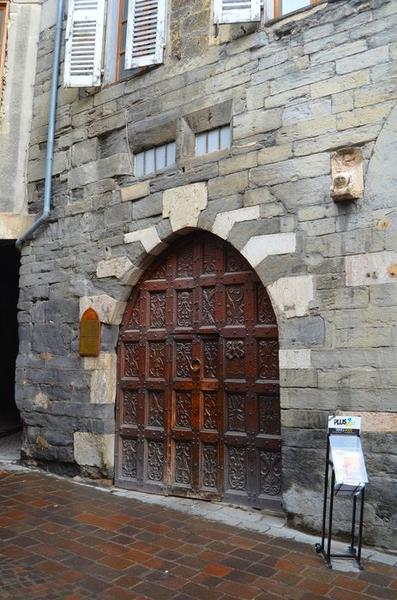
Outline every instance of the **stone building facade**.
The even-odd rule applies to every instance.
[[[153,269],[178,259],[178,245],[187,233],[195,240],[215,240],[244,261],[240,271],[252,273],[268,292],[278,330],[279,358],[270,352],[268,361],[278,360],[281,426],[281,505],[293,523],[317,531],[320,524],[327,415],[339,412],[363,416],[363,440],[370,480],[366,525],[366,543],[396,549],[397,233],[396,163],[397,135],[397,3],[392,0],[347,0],[323,2],[283,18],[263,22],[214,26],[210,0],[169,1],[164,63],[96,89],[59,89],[51,219],[22,250],[19,313],[20,345],[17,372],[17,400],[24,424],[23,459],[66,473],[123,480],[120,456],[114,469],[115,444],[120,449],[120,417],[125,357],[120,331],[127,332],[137,296],[144,289],[160,290]],[[38,54],[33,123],[29,157],[29,195],[31,212],[40,210],[51,56],[54,31],[53,0],[44,2]],[[101,352],[97,358],[79,356],[79,319],[87,308],[95,309],[101,322]],[[151,175],[137,176],[137,156],[151,148],[175,143],[175,163]],[[231,143],[198,157],[196,149],[200,134],[231,125]],[[225,315],[214,323],[213,334],[224,338]],[[278,374],[269,376],[275,398]],[[243,460],[240,472],[251,466]],[[231,478],[222,484],[234,488]],[[149,424],[143,417],[141,431]]]

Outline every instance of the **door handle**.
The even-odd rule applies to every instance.
[[[199,371],[201,367],[201,361],[197,358],[193,358],[190,363],[190,365],[191,371],[195,373]]]

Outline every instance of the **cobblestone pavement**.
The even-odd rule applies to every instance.
[[[361,573],[343,573],[326,569],[321,558],[307,545],[280,539],[182,514],[169,509],[121,497],[66,480],[35,472],[0,473],[0,599],[27,600],[69,600],[92,599],[125,600],[132,599],[169,600],[248,600],[253,599],[316,600],[322,598],[341,600],[373,599],[384,600],[397,598],[397,568],[369,562]]]

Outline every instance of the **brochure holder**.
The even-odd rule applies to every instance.
[[[339,416],[335,417],[329,417],[328,426],[323,510],[322,533],[321,543],[316,543],[315,548],[317,553],[322,553],[329,569],[333,568],[331,558],[344,558],[355,559],[360,569],[363,568],[361,560],[365,489],[368,479],[361,444],[360,432],[361,428],[361,417],[354,417]],[[334,496],[352,496],[352,505],[351,540],[346,553],[331,553]],[[358,537],[356,545],[356,530],[357,508],[360,503],[358,529]],[[329,510],[327,512],[330,469],[331,469],[331,479],[329,499]],[[326,541],[327,513],[328,512],[328,536]]]

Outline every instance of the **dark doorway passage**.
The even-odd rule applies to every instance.
[[[15,402],[15,366],[18,348],[17,306],[19,291],[18,285],[19,281],[19,271],[20,257],[13,241],[0,241],[0,258],[1,288],[0,299],[0,377],[0,437],[20,428],[20,417]]]

